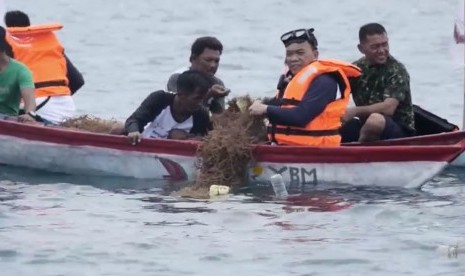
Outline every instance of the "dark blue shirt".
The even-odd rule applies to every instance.
[[[314,79],[306,92],[301,102],[296,106],[292,108],[283,108],[276,106],[269,105],[267,109],[267,114],[268,118],[272,124],[289,126],[304,127],[315,118],[320,115],[328,104],[335,100],[337,96],[338,84],[336,77],[333,75],[327,74],[323,74]]]
[[[84,85],[84,79],[82,75],[74,65],[65,54],[64,55],[66,62],[67,76],[69,83],[69,87],[72,95]]]

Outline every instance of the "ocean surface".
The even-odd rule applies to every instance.
[[[437,246],[457,245],[465,249],[465,171],[450,168],[418,190],[359,187],[335,187],[307,193],[290,201],[275,201],[269,191],[256,190],[212,201],[185,200],[169,196],[169,183],[55,174],[1,166],[0,171],[0,276],[39,275],[333,275],[465,275],[465,254],[450,257]],[[458,125],[462,124],[464,84],[463,53],[453,42],[452,35],[456,4],[455,0],[323,0],[258,0],[254,1],[188,0],[153,1],[93,0],[23,0],[7,2],[8,9],[20,9],[29,13],[33,23],[61,22],[66,26],[59,34],[70,58],[84,75],[87,84],[75,96],[78,113],[124,120],[150,92],[165,88],[170,73],[188,64],[191,43],[199,36],[216,35],[225,45],[218,74],[235,95],[270,96],[283,66],[284,49],[279,39],[281,34],[292,29],[314,27],[320,46],[320,57],[352,61],[360,57],[357,47],[359,26],[369,22],[381,22],[386,28],[390,37],[391,54],[404,63],[409,71],[414,102]]]

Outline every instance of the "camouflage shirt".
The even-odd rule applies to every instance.
[[[364,57],[353,63],[360,68],[363,73],[361,77],[351,82],[353,99],[356,106],[363,106],[370,105],[382,102],[388,98],[393,98],[398,100],[399,104],[393,116],[393,120],[409,130],[414,131],[415,129],[410,87],[410,77],[404,65],[390,55],[387,61],[384,65],[369,65]]]

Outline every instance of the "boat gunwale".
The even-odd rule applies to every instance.
[[[371,145],[328,147],[282,146],[262,145],[253,145],[252,149],[255,162],[305,163],[352,163],[418,161],[451,161],[465,150],[465,134],[459,134],[464,136],[458,143],[447,145],[428,144],[416,145],[386,145],[382,143]],[[87,146],[125,151],[158,154],[167,154],[192,157],[196,155],[200,141],[156,139],[144,139],[136,146],[129,144],[127,138],[123,136],[96,133],[72,130],[62,128],[23,124],[9,121],[0,121],[0,135],[9,136],[21,139],[72,146]]]

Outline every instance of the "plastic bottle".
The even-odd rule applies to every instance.
[[[210,197],[226,195],[229,194],[230,190],[230,187],[221,185],[211,185],[209,191],[209,193]]]
[[[284,198],[288,196],[288,193],[283,178],[281,174],[275,174],[270,178],[273,189],[277,198]]]

